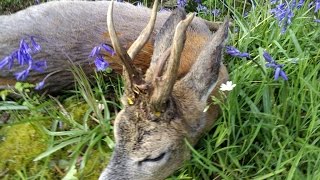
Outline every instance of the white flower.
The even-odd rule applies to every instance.
[[[105,107],[104,104],[99,103],[98,105],[98,109],[102,111],[102,109],[103,111]]]
[[[232,81],[227,81],[226,84],[221,84],[220,89],[222,91],[231,91],[236,85],[237,84],[233,84]]]

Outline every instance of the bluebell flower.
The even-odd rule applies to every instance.
[[[201,12],[205,13],[206,15],[208,12],[208,8],[205,6],[201,4],[198,4],[197,8],[196,8],[198,13]]]
[[[319,11],[320,7],[320,0],[315,0],[315,8],[314,12],[317,13]]]
[[[299,0],[297,7],[299,9],[302,7],[305,1],[303,0]]]
[[[10,58],[8,55],[7,57],[6,57],[0,61],[0,69],[1,69],[6,66],[9,62]]]
[[[221,15],[220,14],[220,10],[218,9],[214,9],[211,11],[212,15],[217,16]]]
[[[114,56],[115,52],[112,47],[106,44],[102,44],[102,46],[107,52],[113,56]]]
[[[226,46],[226,52],[230,55],[236,57],[241,57],[241,58],[245,57],[250,58],[250,57],[249,53],[245,52],[243,52],[243,53],[239,51],[239,50],[232,46]]]
[[[265,51],[264,50],[263,56],[265,60],[269,63],[274,63],[275,62],[271,56],[270,54]]]
[[[22,81],[26,80],[27,76],[28,77],[30,70],[30,68],[27,68],[27,69],[17,73],[15,73],[15,76],[18,81]]]
[[[32,46],[33,46],[33,52],[35,53],[41,51],[41,46],[35,41],[35,37],[33,36],[30,37],[30,38]]]
[[[277,64],[273,58],[272,58],[270,54],[265,51],[264,50],[263,56],[264,58],[267,62],[266,67],[271,68],[273,68],[275,70],[274,79],[277,80],[278,80],[279,76],[283,78],[284,80],[288,80],[288,78],[285,72],[282,70],[283,66],[284,65],[278,64]]]
[[[30,53],[32,51],[28,44],[25,42],[25,39],[21,39],[20,44],[20,50],[22,50],[26,52],[26,53]]]
[[[98,46],[94,47],[89,56],[89,57],[94,58],[95,58],[95,64],[98,71],[102,71],[106,69],[109,65],[109,63],[104,59],[102,54],[101,53],[101,48],[103,49],[113,56],[114,56],[115,52],[112,47],[106,44],[101,44]]]
[[[31,69],[39,72],[45,72],[43,71],[47,68],[47,64],[46,61],[38,61],[36,62],[31,65]]]
[[[279,4],[274,8],[270,10],[270,13],[274,15],[279,22],[279,25],[281,21],[285,18],[286,12],[286,5],[284,2],[283,4]]]
[[[101,47],[99,46],[97,46],[93,48],[89,56],[90,57],[94,57],[99,55],[100,53]]]
[[[320,23],[320,19],[315,19],[314,21],[318,23]],[[1,69],[1,68],[0,67],[0,69]]]
[[[274,15],[278,21],[279,22],[279,26],[282,27],[281,32],[282,34],[285,33],[286,30],[288,25],[290,25],[292,21],[291,19],[294,17],[293,9],[294,9],[296,5],[296,1],[294,0],[290,3],[292,4],[288,4],[285,2],[281,4],[278,4],[275,8],[271,9],[270,13]]]
[[[17,72],[14,74],[16,79],[19,81],[23,81],[26,80],[31,70],[42,72],[47,68],[46,61],[35,61],[32,57],[32,55],[40,51],[41,50],[41,46],[35,41],[35,37],[31,35],[30,39],[31,45],[32,43],[32,47],[31,49],[25,38],[21,39],[18,49],[13,51],[10,55],[5,57],[4,59],[0,61],[0,69],[5,68],[3,67],[8,66],[8,69],[11,70],[14,64],[14,60],[17,59],[17,63],[21,66],[27,65],[27,68],[21,71],[22,72]]]
[[[33,61],[33,59],[30,53],[25,49],[20,48],[17,52],[17,56],[18,62],[20,65],[28,64]]]
[[[180,7],[184,8],[187,4],[187,0],[177,0],[177,6]]]
[[[39,90],[43,89],[43,88],[45,84],[45,79],[40,82],[38,83],[37,84],[35,88],[35,90]]]
[[[15,53],[10,54],[12,55],[7,56],[2,60],[0,62],[0,69],[4,68],[7,64],[9,70],[11,70],[14,63],[15,55]]]
[[[95,60],[95,66],[96,66],[98,71],[102,71],[106,70],[106,69],[109,65],[110,64],[101,57],[102,56],[97,56]]]
[[[20,45],[19,48],[17,52],[17,56],[18,62],[20,65],[28,64],[33,61],[31,54],[30,54],[32,51],[28,44],[25,41],[25,39],[23,39],[20,41]]]

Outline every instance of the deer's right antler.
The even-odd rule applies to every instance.
[[[179,22],[175,30],[174,36],[169,59],[167,63],[167,66],[163,73],[161,77],[154,78],[154,89],[150,100],[155,110],[160,111],[164,108],[163,106],[169,97],[172,91],[174,85],[177,78],[177,74],[179,67],[181,54],[184,47],[185,42],[186,38],[186,31],[189,25],[194,17],[194,13],[187,15],[186,19]],[[168,57],[169,47],[164,54],[164,58]],[[161,72],[164,65],[157,66],[162,69],[157,69],[157,72]],[[156,73],[156,77],[160,74]],[[164,63],[161,60],[160,62],[162,64]]]

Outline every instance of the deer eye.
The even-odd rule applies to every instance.
[[[165,157],[166,153],[164,152],[162,153],[158,156],[154,158],[152,158],[148,157],[139,162],[141,165],[141,163],[150,162],[156,162],[161,160]]]

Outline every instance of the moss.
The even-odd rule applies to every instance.
[[[7,171],[12,172],[19,171],[29,164],[33,163],[35,166],[37,163],[32,162],[35,157],[47,149],[47,136],[34,126],[30,123],[25,123],[23,124],[19,124],[5,127],[0,130],[0,137],[2,137],[0,140],[0,174]]]
[[[77,106],[71,107],[67,110],[70,110],[71,115],[73,116],[74,120],[80,123],[83,123],[81,122],[83,118],[83,117],[88,110],[89,108],[88,104],[78,104]]]
[[[63,102],[64,106],[66,109],[70,114],[73,118],[73,119],[79,123],[82,123],[83,116],[86,114],[89,108],[89,105],[85,102],[79,102],[75,104],[74,102],[78,101],[74,98],[76,97],[70,97]]]

